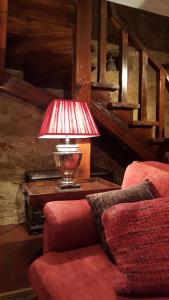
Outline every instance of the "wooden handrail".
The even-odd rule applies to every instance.
[[[110,19],[110,20],[117,30],[122,30],[122,29],[128,32],[129,37],[129,41],[135,49],[139,52],[142,50],[142,51],[146,51],[148,55],[148,57],[154,69],[157,70],[157,68],[164,72],[165,76],[168,77],[168,73],[165,69],[153,56],[149,51],[149,50],[145,48],[145,47],[141,42],[135,35],[132,31],[127,28],[126,24],[123,23],[117,16],[115,17],[113,16],[112,11],[112,6],[110,2],[108,2],[109,15]],[[166,79],[169,81],[169,78]]]
[[[156,74],[156,121],[158,121],[159,125],[156,129],[156,137],[160,138],[164,137],[164,103],[166,82],[169,86],[169,74],[165,69],[152,55],[144,46],[131,30],[129,30],[125,24],[116,16],[116,17],[113,16],[112,3],[109,2],[108,5],[109,13],[109,17],[112,25],[118,30],[121,40],[119,44],[120,50],[120,71],[119,78],[120,84],[119,97],[119,101],[122,101],[123,99],[127,100],[127,86],[126,81],[127,75],[127,57],[128,41],[138,51],[139,55],[139,81],[138,102],[140,105],[140,109],[138,112],[138,120],[143,121],[147,121],[147,78],[148,64],[155,70]]]

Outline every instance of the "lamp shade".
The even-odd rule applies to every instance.
[[[87,138],[96,136],[100,136],[88,106],[86,102],[82,101],[67,100],[59,99],[54,99],[49,105],[46,111],[39,135],[39,138]]]

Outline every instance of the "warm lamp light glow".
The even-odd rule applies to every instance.
[[[53,153],[56,165],[60,170],[63,175],[63,178],[60,184],[60,189],[71,188],[78,188],[81,186],[76,182],[74,182],[73,178],[75,173],[79,166],[82,156],[82,154],[78,146],[74,144],[70,144],[70,139],[83,138],[87,138],[99,136],[99,133],[96,126],[88,106],[86,102],[70,100],[57,99],[52,101],[49,105],[45,114],[44,118],[39,135],[39,138],[65,139],[65,144],[57,145],[57,151]]]
[[[86,102],[81,101],[65,100],[53,100],[49,105],[46,112],[39,135],[39,138],[87,138],[96,136],[100,136],[96,126],[90,111]]]

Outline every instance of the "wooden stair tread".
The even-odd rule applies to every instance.
[[[145,160],[151,160],[154,158],[154,154],[147,149],[147,145],[146,145],[139,139],[138,135],[133,134],[133,132],[128,133],[128,127],[126,123],[124,122],[117,116],[112,112],[112,115],[106,108],[102,103],[96,102],[93,100],[91,101],[91,105],[90,107],[93,114],[93,115],[98,122],[118,138],[124,142],[129,148],[133,150],[141,157]]]
[[[115,84],[111,84],[103,82],[91,82],[91,87],[92,89],[96,89],[106,91],[114,91],[119,90],[119,85]]]
[[[149,138],[149,143],[154,144],[164,144],[162,143],[166,144],[169,144],[169,138],[151,138],[150,140]]]
[[[148,127],[159,126],[159,122],[157,121],[134,121],[130,123],[129,126],[130,127]]]
[[[107,105],[107,109],[110,110],[115,110],[120,109],[120,110],[124,109],[125,110],[130,110],[137,109],[141,106],[138,104],[131,103],[125,102],[109,102]]]

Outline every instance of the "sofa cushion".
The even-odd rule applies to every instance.
[[[104,211],[105,210],[110,207],[118,203],[131,202],[139,201],[147,199],[151,199],[155,198],[159,196],[156,190],[151,182],[147,180],[144,181],[132,187],[127,189],[116,190],[88,195],[87,194],[86,198],[90,206],[95,219],[99,235],[100,236],[103,247],[107,253],[111,256],[109,250],[105,241],[105,239],[103,227],[101,221],[101,216]]]
[[[114,276],[118,277],[120,273],[115,266],[113,266],[101,249],[100,245],[91,246],[64,252],[50,252],[37,259],[32,263],[29,273],[32,287],[39,299],[44,300],[90,300],[109,300],[107,299],[115,300],[117,299],[114,292],[112,278]]]
[[[103,213],[102,218],[107,242],[110,248],[118,268],[125,276],[121,281],[114,279],[114,287],[118,294],[125,295],[137,295],[141,296],[150,295],[169,295],[169,198],[159,198],[151,201],[144,201],[140,202],[119,204],[108,209]]]
[[[135,161],[129,165],[126,169],[123,180],[122,184],[122,188],[127,188],[140,182],[147,179],[151,181],[156,188],[159,193],[161,197],[165,197],[169,196],[169,164],[162,163],[153,161],[150,161],[142,162]]]

